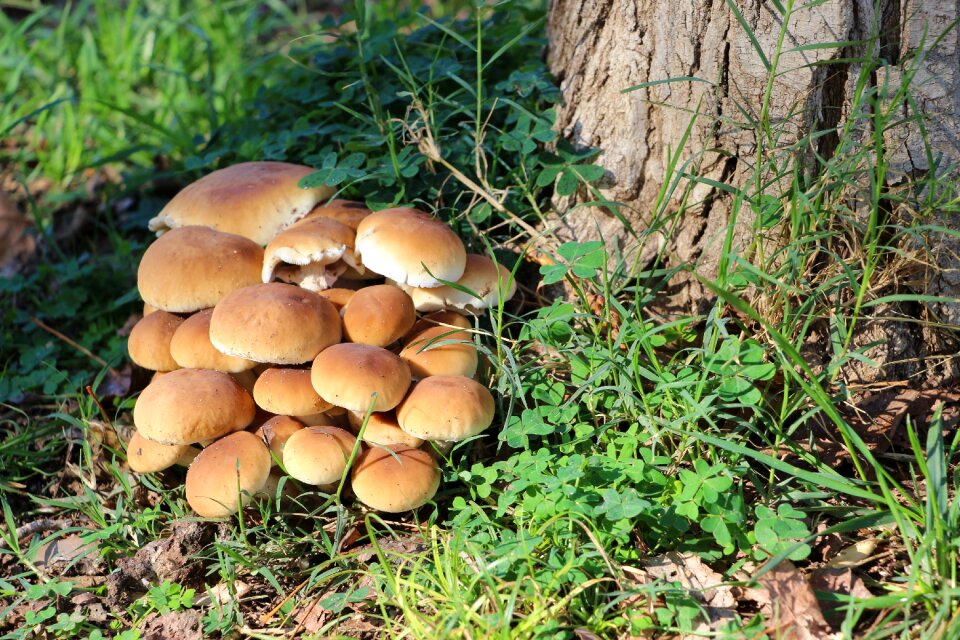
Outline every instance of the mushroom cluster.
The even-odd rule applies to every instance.
[[[486,256],[467,254],[461,240],[449,226],[418,209],[396,208],[372,212],[359,203],[333,199],[328,188],[303,189],[297,183],[311,168],[279,162],[250,162],[215,171],[180,191],[149,224],[159,237],[146,249],[138,270],[138,286],[144,302],[144,317],[131,330],[128,346],[132,361],[157,373],[134,405],[135,434],[128,447],[128,462],[135,472],[157,472],[175,464],[188,465],[185,490],[189,505],[202,517],[224,517],[236,512],[259,493],[275,490],[279,468],[300,482],[331,492],[347,473],[355,498],[377,511],[400,512],[420,507],[434,496],[441,479],[438,453],[489,428],[494,418],[494,400],[489,390],[476,380],[479,360],[468,319],[513,296],[512,273]]]

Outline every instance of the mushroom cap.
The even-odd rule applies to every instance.
[[[420,379],[440,375],[454,375],[472,377],[476,372],[479,362],[477,351],[471,339],[471,334],[464,330],[453,329],[445,326],[436,326],[424,330],[410,338],[401,351],[399,356],[409,365],[413,378]]]
[[[155,442],[143,437],[138,430],[134,432],[127,446],[127,459],[129,467],[137,473],[151,473],[161,471],[177,464],[188,465],[200,450],[190,445],[168,445]]]
[[[284,467],[290,476],[306,484],[315,485],[328,485],[338,482],[345,471],[347,462],[356,442],[355,437],[349,431],[331,426],[316,426],[306,428],[293,433],[288,439],[283,450],[283,459]]]
[[[339,315],[332,303],[313,292],[292,285],[279,283],[261,283],[235,291],[222,300],[214,309],[210,327],[210,339],[214,346],[223,353],[253,360],[260,363],[301,364],[309,361],[328,346],[338,343],[341,337],[341,323]]]
[[[336,199],[324,204],[318,205],[303,218],[301,222],[318,218],[326,218],[344,224],[355,231],[362,220],[372,213],[363,203],[341,199]]]
[[[229,293],[237,289],[260,282],[260,272],[263,261],[263,251],[259,245],[246,238],[200,226],[185,226],[172,230],[156,240],[146,250],[138,268],[138,287],[142,298],[148,305],[171,312],[189,313],[213,306]]]
[[[191,507],[200,516],[212,518],[222,518],[237,512],[266,484],[271,466],[271,457],[265,444],[258,436],[246,431],[239,431],[216,441],[201,451],[188,468],[185,484],[186,498]]]
[[[259,245],[265,245],[284,228],[306,215],[318,202],[332,195],[334,189],[324,186],[305,189],[298,187],[298,181],[315,171],[311,167],[281,162],[248,162],[234,165],[212,172],[184,188],[148,224],[149,229],[162,234],[165,230],[190,225],[201,225],[247,237]]]
[[[352,488],[357,498],[367,506],[380,511],[398,513],[418,508],[433,498],[440,484],[440,471],[436,460],[426,451],[401,445],[392,445],[388,447],[371,447],[358,456],[352,470]]]
[[[378,412],[371,413],[362,436],[363,441],[375,445],[389,445],[400,444],[414,448],[418,448],[423,444],[423,440],[407,433],[400,428],[394,411]],[[351,411],[347,413],[350,426],[354,432],[358,433],[363,424],[365,413]]]
[[[262,282],[269,282],[275,278],[296,284],[315,291],[322,290],[330,287],[347,265],[358,265],[354,252],[355,231],[349,227],[329,218],[318,217],[299,222],[280,233],[266,246],[262,271]]]
[[[439,280],[455,281],[462,276],[466,265],[466,253],[462,241],[449,226],[421,211],[410,208],[394,208],[379,211],[366,217],[357,228],[356,249],[365,268],[389,278],[401,284],[418,287],[430,287],[442,284]]]
[[[510,271],[486,256],[474,254],[467,254],[465,272],[455,284],[472,293],[447,285],[431,288],[414,287],[407,290],[413,301],[417,311],[426,312],[448,309],[459,309],[478,316],[486,309],[497,306],[501,298],[505,301],[511,299],[516,290],[516,284]]]
[[[251,397],[230,374],[211,370],[193,369],[178,369],[152,381],[142,392],[135,405],[133,415],[135,424],[143,437],[164,444],[191,444],[217,438],[242,429],[251,423],[255,415],[255,406]]]
[[[257,363],[248,359],[224,354],[216,349],[210,341],[210,325],[213,309],[205,309],[192,315],[182,322],[174,334],[170,346],[170,351],[174,360],[180,367],[187,368],[210,369],[232,373],[239,373],[253,368]]]
[[[299,421],[288,416],[279,415],[269,419],[253,432],[254,434],[262,439],[276,459],[283,460],[283,449],[287,441],[294,433],[305,428],[305,425]]]
[[[463,376],[432,376],[417,383],[397,409],[397,416],[400,427],[409,434],[427,440],[459,441],[481,433],[492,424],[495,408],[494,400],[489,390],[478,382]]]
[[[306,416],[323,412],[333,407],[321,398],[312,385],[310,369],[303,369],[274,367],[265,370],[257,380],[253,392],[254,399],[259,407],[272,413],[289,416]]]
[[[252,397],[255,384],[258,377],[252,368],[247,370],[229,374],[247,391],[247,393]]]
[[[431,312],[417,320],[415,324],[403,339],[404,344],[408,343],[419,334],[427,329],[442,326],[447,328],[448,330],[456,328],[465,329],[472,329],[472,322],[464,315],[456,311],[448,310]]]
[[[411,329],[416,320],[416,313],[410,296],[397,287],[385,284],[366,287],[356,292],[343,309],[343,329],[345,339],[351,342],[385,347],[400,339]]]
[[[335,287],[316,292],[320,295],[328,300],[340,311],[345,307],[356,293],[356,290],[351,289]]]
[[[363,344],[343,343],[332,346],[319,354],[312,364],[312,383],[318,394],[325,400],[336,406],[355,411],[367,411],[375,394],[374,411],[386,411],[398,406],[411,382],[410,369],[398,356],[382,348]]]
[[[161,311],[156,311],[150,314],[146,315],[133,326],[128,337],[128,350],[131,360],[136,364],[146,369],[164,372],[181,368],[171,353],[171,343],[176,331],[184,319],[170,313]]]

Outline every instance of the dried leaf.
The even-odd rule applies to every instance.
[[[850,568],[826,567],[814,571],[810,578],[810,583],[815,592],[819,594],[835,594],[863,599],[874,597],[862,580]],[[832,623],[836,625],[843,621],[844,615],[844,604],[824,597],[818,597],[825,617]]]
[[[203,640],[203,624],[200,610],[190,610],[172,612],[149,619],[143,626],[143,640]]]
[[[36,252],[36,242],[34,237],[28,233],[31,223],[6,194],[0,191],[0,277],[13,277]]]
[[[831,568],[845,568],[856,567],[861,565],[868,561],[876,549],[879,541],[875,538],[860,541],[843,549],[835,556],[827,562],[826,567]]]
[[[724,584],[723,576],[710,568],[696,555],[689,553],[683,554],[672,552],[642,562],[645,572],[651,577],[672,582],[678,582],[690,591],[691,595],[703,603],[707,619],[699,624],[691,638],[700,637],[704,634],[714,631],[722,624],[736,618],[737,598],[731,586]]]
[[[790,561],[785,560],[772,569],[763,574],[758,580],[761,588],[747,589],[745,596],[757,602],[766,616],[771,627],[776,630],[776,637],[782,640],[821,640],[834,637],[824,617],[810,584]]]
[[[220,583],[208,590],[207,593],[196,599],[195,604],[198,606],[206,606],[215,602],[220,605],[225,605],[234,600],[238,600],[251,591],[252,587],[243,581],[237,580],[230,584],[224,583]]]

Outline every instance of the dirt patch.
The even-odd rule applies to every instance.
[[[149,543],[142,548],[132,557],[118,560],[116,569],[108,578],[108,605],[115,608],[123,608],[144,594],[151,585],[168,580],[186,587],[201,586],[204,573],[204,565],[197,557],[202,550],[214,540],[218,528],[214,524],[192,521],[179,521],[174,524],[171,537]]]
[[[187,611],[167,613],[148,620],[143,626],[143,640],[204,640],[202,617],[199,611],[187,610]]]

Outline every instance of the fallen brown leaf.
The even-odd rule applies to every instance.
[[[143,640],[204,640],[202,617],[200,612],[196,610],[187,610],[178,612],[172,612],[149,619],[143,626]]]
[[[810,577],[810,584],[815,592],[823,595],[835,594],[863,599],[873,597],[863,580],[853,572],[852,568],[825,567],[814,571]],[[820,596],[819,601],[826,619],[836,626],[844,619],[844,604]]]
[[[690,591],[691,595],[701,601],[708,619],[704,621],[694,630],[695,635],[689,637],[698,637],[702,634],[716,630],[719,625],[725,621],[734,620],[736,616],[737,598],[732,587],[725,584],[723,576],[709,567],[696,554],[671,552],[660,556],[648,559],[642,562],[644,570],[651,577],[672,582],[678,582]]]
[[[790,561],[785,560],[758,578],[760,588],[750,588],[745,591],[745,596],[757,602],[768,619],[775,637],[781,640],[821,640],[835,637],[825,619],[811,587],[805,578]]]

